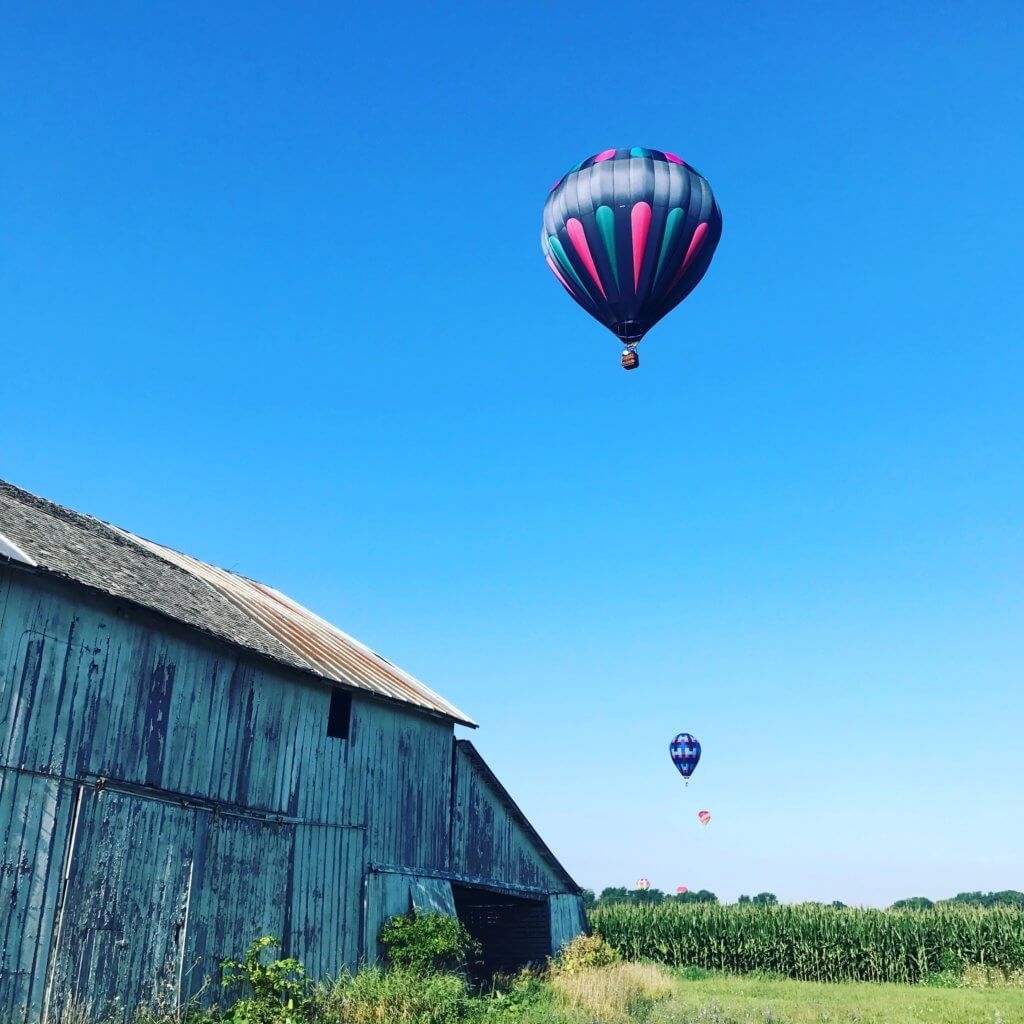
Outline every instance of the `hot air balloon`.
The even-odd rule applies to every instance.
[[[636,883],[636,890],[647,890],[650,888],[651,884],[649,880],[645,878],[639,878]]]
[[[698,818],[701,824],[706,827],[711,819],[711,814],[706,810],[702,810],[698,812]]]
[[[687,893],[688,889],[686,886],[678,886],[676,892],[681,895]]]
[[[688,781],[699,761],[701,754],[701,747],[699,742],[691,735],[687,733],[679,733],[670,744],[670,755],[674,764],[688,785]]]
[[[637,345],[652,327],[692,292],[708,269],[722,231],[722,215],[707,180],[677,156],[650,148],[607,149],[577,164],[553,186],[545,204],[541,246],[548,265],[570,296],[587,312],[614,333],[625,346],[621,363],[626,370],[638,367]]]

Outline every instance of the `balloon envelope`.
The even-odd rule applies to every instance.
[[[711,818],[711,814],[707,810],[703,810],[698,813],[698,818],[702,825],[706,826],[710,822]]]
[[[688,890],[686,886],[679,886],[676,890],[678,894],[685,894]]]
[[[697,286],[708,268],[722,232],[722,216],[707,179],[674,154],[641,147],[606,150],[579,163],[554,185],[547,199],[543,214],[542,251],[552,272],[576,303],[628,345],[634,345]]]
[[[645,890],[649,889],[651,884],[649,880],[645,878],[639,878],[636,883],[636,888],[639,890]]]
[[[688,780],[698,764],[701,754],[701,745],[690,733],[680,733],[670,742],[670,757],[683,778]]]

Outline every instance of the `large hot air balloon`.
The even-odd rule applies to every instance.
[[[686,781],[687,786],[690,777],[698,764],[701,754],[701,747],[696,738],[687,733],[679,733],[670,744],[670,756],[677,769]]]
[[[550,269],[576,302],[617,336],[625,346],[621,364],[628,370],[639,366],[637,346],[646,333],[693,290],[707,271],[722,232],[722,217],[708,181],[676,155],[642,147],[606,150],[579,163],[554,185],[545,204],[541,246]]]
[[[706,827],[709,823],[711,819],[711,814],[706,810],[702,810],[698,812],[698,818],[701,824]]]
[[[641,890],[647,890],[650,888],[651,884],[649,880],[645,878],[639,878],[636,883],[636,889]]]
[[[676,892],[681,895],[687,893],[688,889],[686,886],[678,886]]]

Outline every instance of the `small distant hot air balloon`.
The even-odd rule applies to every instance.
[[[708,181],[675,154],[642,147],[607,149],[577,164],[551,188],[543,213],[542,249],[548,265],[562,286],[585,311],[615,334],[625,347],[621,363],[626,370],[638,367],[637,345],[648,331],[691,293],[707,271],[722,231],[722,216]]]
[[[707,826],[711,819],[711,814],[706,810],[700,810],[697,815],[700,822],[703,826]]]
[[[694,736],[687,733],[679,733],[670,744],[670,757],[688,786],[688,781],[699,761],[701,754],[701,746]]]
[[[681,895],[688,892],[688,888],[685,886],[678,886],[676,892]]]
[[[649,880],[645,878],[639,878],[636,883],[636,890],[647,890],[650,888],[651,884]]]

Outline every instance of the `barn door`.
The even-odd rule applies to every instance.
[[[302,825],[297,826],[292,874],[291,917],[289,953],[304,962],[310,975],[335,978],[342,967],[356,968],[361,957],[360,936],[363,902],[363,882],[365,855],[365,830]]]
[[[92,1014],[98,1018],[115,999],[128,1009],[153,999],[176,1000],[190,890],[196,811],[187,808],[115,790],[82,789],[75,819],[64,900],[56,928],[47,1003],[48,1017],[57,1018],[68,1001],[87,995]]]
[[[259,937],[268,936],[287,941],[290,929],[290,885],[295,846],[295,824],[278,822],[241,814],[205,813],[199,825],[184,965],[184,992],[190,996],[205,987],[215,997],[223,958],[240,959],[248,946]]]
[[[465,885],[453,884],[452,888],[458,919],[481,945],[481,959],[478,964],[484,976],[500,971],[508,971],[532,964],[542,964],[551,950],[551,931],[547,898],[515,895]]]
[[[47,963],[63,879],[63,860],[75,803],[75,789],[61,781],[0,768],[0,842],[0,1022],[39,1018],[44,997]]]

